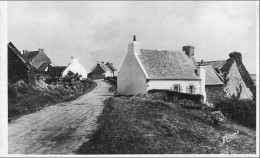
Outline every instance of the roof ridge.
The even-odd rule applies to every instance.
[[[164,52],[162,51],[171,53],[176,52],[184,52],[179,50],[174,51],[172,50],[168,50],[154,49],[139,49],[142,50],[153,51]]]

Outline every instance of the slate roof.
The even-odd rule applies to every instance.
[[[196,72],[195,73],[196,66],[191,58],[188,57],[184,52],[180,51],[166,51],[168,50],[163,51],[153,50],[141,49],[139,54],[138,55],[139,58],[150,79],[179,79],[186,80],[184,79],[200,80],[200,78]]]
[[[101,67],[102,67],[107,71],[113,72],[108,66],[103,63],[100,63]]]
[[[37,70],[42,71],[43,71],[52,63],[50,62],[47,62],[43,63],[39,66]]]
[[[106,65],[109,69],[110,67],[110,70],[114,71],[118,71],[117,70],[113,65],[112,63],[108,63]]]
[[[23,56],[24,59],[28,62],[32,61],[39,52],[40,51],[28,51],[30,52],[26,52]]]
[[[214,68],[216,68],[220,69],[225,65],[227,61],[225,60],[219,60],[217,61],[204,61],[203,63],[206,65],[210,65]]]
[[[220,77],[221,76],[218,76],[214,69],[211,65],[205,65],[205,79],[206,77],[205,85],[222,85],[224,84]]]

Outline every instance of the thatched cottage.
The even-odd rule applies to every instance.
[[[48,71],[48,67],[49,65],[53,66],[53,64],[51,60],[49,58],[44,52],[44,49],[39,48],[38,51],[33,51],[23,50],[23,58],[24,58],[26,62],[28,62],[34,67],[38,70],[40,71],[44,71],[46,72]]]
[[[242,61],[242,57],[241,53],[237,52],[233,52],[229,54],[230,59],[225,60],[213,61],[207,61],[203,63],[207,66],[210,66],[214,68],[214,72],[220,77],[223,84],[222,88],[219,88],[220,91],[223,91],[225,96],[228,97],[236,97],[239,99],[251,99],[255,96],[256,92],[256,88],[253,80],[249,74]],[[210,92],[216,93],[217,91],[216,92],[217,87],[207,86],[206,84],[206,91],[210,96]],[[205,74],[209,73],[207,70]]]

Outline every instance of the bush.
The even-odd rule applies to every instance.
[[[215,110],[219,110],[227,117],[235,121],[248,127],[255,128],[256,126],[256,100],[239,100],[233,97],[234,98],[227,98],[216,102],[215,106]]]
[[[171,102],[182,100],[189,100],[195,103],[200,104],[203,99],[203,96],[201,95],[196,94],[198,95],[196,95],[184,93],[176,92],[177,91],[163,90],[158,90],[154,89],[149,91],[148,90],[148,94],[152,94],[152,99],[156,99],[164,101]]]
[[[183,107],[191,109],[203,109],[201,108],[207,105],[205,105],[200,103],[196,103],[190,100],[188,100],[184,99],[180,101],[180,105]]]

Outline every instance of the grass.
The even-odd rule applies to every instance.
[[[9,85],[8,88],[8,121],[10,122],[24,115],[29,114],[42,109],[43,108],[57,103],[70,101],[73,100],[89,91],[90,91],[96,87],[96,82],[95,82],[91,80],[87,80],[87,81],[80,82],[82,81],[77,81],[66,84],[61,85],[51,86],[51,88],[40,89],[37,85],[32,85],[26,84],[22,82],[18,85]]]
[[[171,103],[139,97],[124,97],[113,97],[105,101],[105,106],[102,115],[98,118],[99,127],[92,135],[90,140],[84,143],[76,152],[78,154],[250,154],[256,154],[256,131],[237,124],[229,120],[228,120],[223,124],[215,125],[208,119],[203,116],[203,112],[199,109],[189,109],[182,106],[177,103]],[[222,141],[222,136],[234,133],[236,129],[240,131],[236,138],[220,147],[219,145]]]

